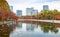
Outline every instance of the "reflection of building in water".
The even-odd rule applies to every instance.
[[[18,28],[22,28],[22,23],[18,23]]]
[[[37,26],[32,24],[27,24],[26,26],[26,30],[32,30],[33,31],[36,27],[37,29]]]
[[[22,24],[24,23],[18,23],[18,28],[24,30],[24,31],[27,30],[31,30],[32,31],[36,28],[38,28],[37,25],[29,24],[24,24],[26,23]]]
[[[24,23],[18,23],[18,24],[17,28],[22,31],[22,30],[25,31],[26,31],[26,24]]]

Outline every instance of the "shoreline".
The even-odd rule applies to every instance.
[[[60,20],[45,20],[33,19],[20,19],[17,21],[37,21],[42,22],[46,22],[49,23],[47,22],[54,23],[59,23],[60,25]]]
[[[60,25],[60,20],[45,20],[33,19],[19,19],[18,22],[25,21],[36,21],[41,22],[52,23],[59,23]],[[0,21],[0,24],[16,24],[16,22],[14,21],[3,21],[5,22]]]

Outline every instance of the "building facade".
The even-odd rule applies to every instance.
[[[17,11],[17,16],[22,16],[22,10],[17,10],[16,13]]]
[[[49,6],[47,5],[43,5],[43,10],[49,10]]]
[[[10,10],[13,11],[13,6],[10,6]]]
[[[26,15],[34,15],[38,14],[38,10],[36,10],[33,8],[26,8]]]
[[[26,15],[32,15],[33,8],[26,8]]]
[[[38,10],[33,10],[32,13],[32,15],[37,15],[38,14]]]

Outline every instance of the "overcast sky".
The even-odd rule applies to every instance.
[[[50,10],[56,9],[60,11],[60,0],[7,0],[10,6],[11,4],[14,8],[15,9],[13,10],[16,14],[16,10],[23,10],[23,15],[26,15],[26,10],[25,12],[26,8],[30,8],[33,7],[34,9],[38,9],[38,11],[42,10],[44,8],[41,6],[46,5],[48,5]]]

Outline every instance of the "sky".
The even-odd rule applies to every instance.
[[[52,10],[56,9],[60,11],[60,0],[7,0],[8,4],[11,6],[12,5],[14,7],[13,12],[17,13],[16,12],[16,10],[22,10],[23,11],[23,15],[26,15],[26,8],[30,8],[33,7],[34,9],[38,9],[39,13],[43,8],[43,5],[48,5],[50,10]]]

